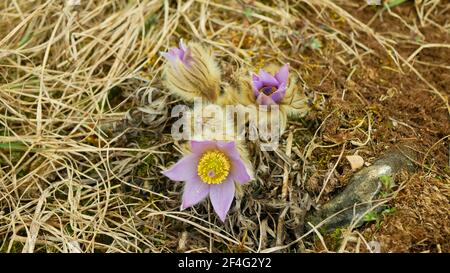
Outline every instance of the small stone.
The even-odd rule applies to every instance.
[[[364,160],[361,156],[357,155],[349,155],[351,156],[346,156],[346,158],[349,162],[353,171],[354,170],[361,168],[364,164]]]

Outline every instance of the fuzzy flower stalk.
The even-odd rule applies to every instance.
[[[212,206],[222,222],[224,222],[235,195],[235,183],[244,184],[252,180],[252,175],[246,163],[246,157],[235,141],[206,141],[190,141],[191,153],[186,155],[170,168],[162,173],[173,181],[185,181],[181,209],[186,209],[200,202],[209,196]]]
[[[210,102],[215,102],[220,94],[220,89],[221,73],[214,59],[212,51],[203,47],[197,43],[190,43],[186,45],[181,39],[178,47],[171,48],[166,52],[162,52],[161,56],[165,57],[167,61],[164,66],[165,84],[168,89],[182,98],[187,101],[191,101],[195,98],[200,97],[205,99]]]

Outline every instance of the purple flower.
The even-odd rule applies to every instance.
[[[261,105],[265,105],[278,104],[284,97],[286,93],[286,89],[288,81],[289,69],[289,64],[286,64],[273,76],[262,69],[260,70],[259,75],[253,74],[253,91],[256,98],[257,103]]]
[[[212,206],[223,223],[232,203],[235,192],[235,182],[243,184],[250,181],[251,177],[238,151],[234,141],[191,141],[191,145],[192,153],[185,156],[169,169],[162,173],[173,181],[185,181],[185,184],[181,209],[187,208],[200,202],[209,195]]]
[[[189,66],[193,63],[193,58],[190,50],[182,40],[180,40],[179,44],[179,48],[175,47],[169,49],[168,52],[161,52],[161,55],[171,62],[171,64],[175,66],[177,63],[177,59],[179,59],[184,65]]]

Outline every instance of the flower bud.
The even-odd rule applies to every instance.
[[[190,43],[187,45],[180,41],[179,47],[170,49],[166,52],[160,54],[167,59],[164,69],[166,87],[171,91],[187,101],[192,101],[196,98],[200,97],[205,99],[210,102],[216,102],[220,92],[220,70],[215,61],[211,50],[205,48],[197,43]]]

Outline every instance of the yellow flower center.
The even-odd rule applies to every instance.
[[[204,183],[211,184],[219,184],[223,182],[226,178],[230,172],[231,164],[229,159],[223,152],[216,150],[211,150],[213,151],[208,151],[204,153],[200,159],[197,170],[198,175]]]

